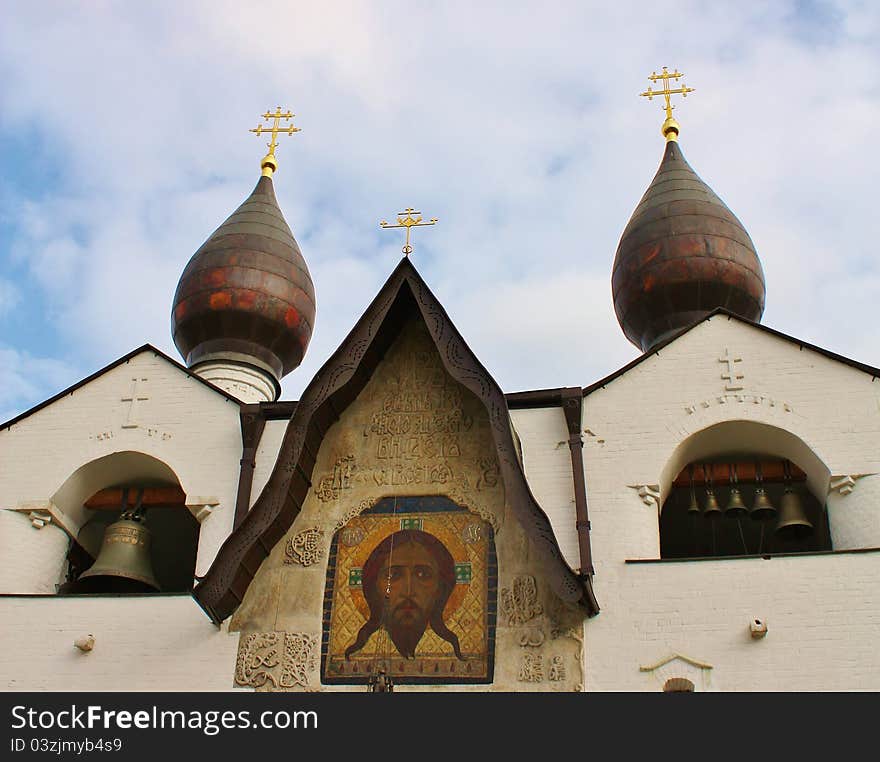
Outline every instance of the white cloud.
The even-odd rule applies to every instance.
[[[19,351],[11,347],[0,344],[0,423],[8,421],[34,404],[55,394],[78,380],[75,369],[67,363],[50,358],[37,356],[28,352]]]
[[[275,190],[312,271],[319,306],[315,335],[304,365],[284,382],[285,398],[295,398],[348,331],[397,262],[401,241],[377,224],[409,204],[441,219],[437,227],[416,232],[414,262],[480,358],[506,389],[590,384],[636,355],[615,324],[609,278],[619,235],[655,171],[662,152],[660,103],[638,98],[650,72],[665,64],[679,67],[696,91],[677,107],[684,151],[694,168],[739,216],[755,242],[767,276],[766,325],[880,366],[880,347],[872,337],[879,266],[871,246],[880,235],[874,205],[874,134],[880,113],[880,12],[872,4],[839,2],[810,8],[794,2],[760,5],[692,1],[668,8],[643,4],[525,3],[263,3],[256,9],[230,2],[122,6],[102,4],[16,6],[0,30],[0,130],[33,136],[33,152],[43,163],[57,164],[59,178],[47,187],[21,186],[13,252],[52,303],[52,319],[78,365],[96,368],[148,340],[176,357],[168,328],[176,280],[194,250],[252,189],[263,147],[248,131],[267,107],[290,106],[304,132],[282,139]],[[8,157],[25,177],[33,156]]]

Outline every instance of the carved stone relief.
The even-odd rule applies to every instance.
[[[538,653],[525,652],[522,656],[521,664],[518,676],[518,680],[521,682],[535,683],[542,682],[544,677],[543,662],[543,657]]]
[[[476,489],[480,491],[487,488],[492,488],[496,486],[500,477],[500,468],[496,458],[493,457],[489,458],[481,458],[479,462],[480,476],[477,481],[476,485]]]
[[[730,354],[729,348],[725,347],[723,356],[717,360],[725,365],[720,377],[725,381],[725,391],[734,391],[743,389],[744,373],[740,372],[741,368],[736,366],[736,363],[742,363],[742,357],[735,357]]]
[[[521,633],[519,640],[519,646],[526,648],[533,648],[540,647],[544,642],[546,638],[544,631],[539,627],[526,627]]]
[[[508,625],[524,624],[543,613],[543,607],[539,600],[536,579],[530,575],[521,575],[514,578],[512,589],[507,588],[501,589],[501,613],[506,616]]]
[[[352,477],[358,468],[353,455],[345,455],[336,461],[330,473],[325,475],[319,479],[315,491],[316,496],[323,502],[338,500],[343,492],[352,489]]]
[[[277,689],[282,689],[298,687],[306,688],[310,686],[309,673],[316,669],[316,656],[318,636],[301,633],[267,632],[263,633],[252,633],[241,636],[235,674],[235,684],[242,686],[260,688],[270,684]]]
[[[313,527],[300,532],[293,537],[288,539],[285,551],[285,558],[284,563],[288,565],[297,563],[303,566],[310,566],[321,560],[323,556],[324,533],[319,529]]]
[[[129,403],[126,413],[125,421],[122,425],[122,429],[133,428],[139,427],[138,418],[138,403],[148,401],[149,397],[143,392],[143,386],[139,390],[139,384],[144,385],[149,380],[146,378],[139,378],[135,377],[131,379],[131,385],[129,393],[125,396],[121,397],[120,401]]]
[[[563,658],[559,655],[555,655],[551,657],[549,669],[549,680],[553,682],[559,682],[565,680],[566,674]]]

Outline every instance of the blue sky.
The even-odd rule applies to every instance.
[[[506,390],[590,384],[638,355],[617,326],[610,295],[610,273],[618,238],[662,157],[661,103],[638,98],[653,70],[677,67],[696,91],[676,108],[686,158],[745,224],[761,257],[768,286],[764,324],[871,365],[880,366],[876,303],[879,292],[876,137],[880,123],[880,10],[871,2],[679,2],[675,6],[573,2],[310,3],[159,2],[139,5],[106,2],[29,4],[0,0],[4,22],[0,27],[0,421],[6,420],[147,341],[177,358],[169,332],[171,302],[178,277],[192,253],[254,187],[265,145],[249,132],[266,108],[291,107],[303,132],[281,141],[276,187],[280,204],[310,266],[319,308],[312,343],[303,366],[285,379],[283,397],[294,400],[347,332],[399,260],[401,240],[377,223],[412,205],[441,222],[416,234],[414,261],[478,356]]]

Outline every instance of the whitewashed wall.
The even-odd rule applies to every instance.
[[[74,537],[86,516],[82,503],[98,490],[127,479],[159,476],[178,480],[194,513],[206,502],[211,510],[202,514],[196,574],[204,574],[232,526],[241,452],[239,405],[186,374],[153,351],[146,350],[75,391],[0,432],[0,552],[0,593],[36,593],[53,591],[61,568],[54,547],[59,525]],[[54,526],[39,529],[6,512],[50,512]],[[134,378],[137,401],[131,402]]]
[[[255,460],[256,466],[254,472],[250,502],[250,508],[254,504],[268,481],[274,468],[281,445],[289,423],[289,420],[268,420],[266,424],[258,446]]]
[[[587,690],[659,690],[656,673],[638,671],[676,653],[713,665],[710,682],[703,681],[705,670],[680,660],[662,670],[697,670],[696,685],[721,690],[880,690],[880,659],[873,634],[880,612],[876,581],[880,566],[880,553],[823,555],[788,558],[625,564],[626,559],[659,559],[658,511],[673,479],[688,460],[745,446],[791,458],[808,472],[809,486],[821,502],[827,499],[834,548],[880,547],[876,475],[880,470],[880,383],[870,375],[723,315],[705,322],[584,400],[585,462],[596,576],[595,590],[603,612],[585,624],[585,669]],[[753,616],[768,621],[769,635],[758,641],[749,637],[748,623]],[[742,441],[732,429],[710,429],[715,425],[730,420],[744,422]],[[725,356],[736,357],[734,382],[721,376],[730,367],[719,359]],[[852,492],[837,487],[847,475],[854,477]]]
[[[238,636],[216,627],[188,594],[176,596],[116,597],[0,596],[0,618],[5,624],[0,630],[0,690],[72,691],[232,691]],[[74,646],[74,640],[91,634],[95,639],[94,649],[85,653]]]

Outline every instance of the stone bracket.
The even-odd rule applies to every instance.
[[[649,506],[655,506],[659,507],[661,497],[658,484],[643,484],[639,485],[627,485],[631,488],[636,490],[643,503]]]
[[[51,500],[35,500],[33,501],[22,501],[16,506],[7,510],[26,514],[35,529],[40,529],[53,523],[74,539],[77,533],[74,525],[61,509],[56,506]]]
[[[217,497],[209,496],[195,496],[191,497],[187,496],[185,506],[200,524],[212,513],[214,509],[220,502]]]
[[[869,474],[844,474],[840,475],[831,475],[829,483],[829,493],[836,491],[842,496],[848,495],[854,491],[856,481]]]

